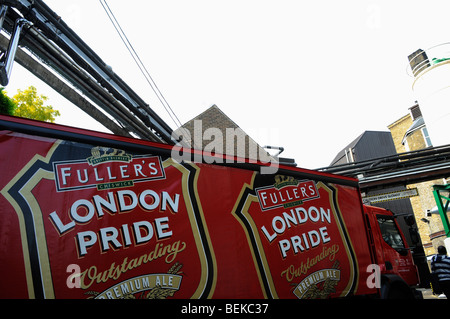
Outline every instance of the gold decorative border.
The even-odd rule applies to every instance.
[[[250,185],[246,184],[242,187],[240,194],[233,209],[232,215],[239,221],[245,232],[251,252],[255,267],[257,271],[260,285],[266,299],[268,296],[263,284],[263,276],[265,277],[270,291],[271,297],[278,298],[278,294],[275,287],[268,263],[257,227],[253,219],[248,212],[251,204],[258,201],[257,196],[250,194],[248,195],[240,212],[249,224],[251,229],[251,234],[241,219],[236,212],[242,200],[246,189],[253,189],[254,180],[256,175],[256,171],[253,175]],[[350,274],[347,285],[342,291],[341,296],[345,296],[349,294],[352,286],[354,286],[356,291],[358,284],[357,271],[354,266],[355,264],[357,268],[357,262],[353,247],[345,225],[341,223],[342,217],[340,219],[336,210],[340,211],[337,199],[337,189],[335,189],[336,200],[333,196],[333,191],[326,185],[322,182],[318,182],[316,186],[318,190],[323,187],[329,195],[329,203],[340,235],[343,242],[349,263],[350,269]],[[258,260],[252,244],[252,239],[255,241],[264,273],[262,274],[258,266]]]
[[[217,264],[210,237],[205,220],[201,202],[197,190],[197,186],[200,169],[198,166],[193,163],[187,164],[195,169],[196,173],[195,172],[193,187],[195,200],[197,204],[207,243],[203,243],[200,237],[200,230],[193,209],[191,199],[189,192],[189,182],[188,180],[190,172],[187,168],[170,158],[163,162],[164,169],[172,165],[183,174],[182,180],[183,196],[185,200],[186,208],[188,211],[189,218],[193,232],[199,255],[201,261],[202,275],[200,283],[196,291],[191,298],[198,299],[206,288],[209,273],[206,254],[204,245],[208,245],[211,256],[213,269],[212,270],[213,275],[211,288],[208,294],[207,298],[211,298],[215,290],[217,279]]]
[[[39,169],[28,182],[23,187],[20,191],[25,200],[32,203],[30,209],[34,203],[37,211],[31,210],[33,216],[34,226],[37,234],[36,243],[38,247],[41,272],[43,276],[43,285],[45,296],[49,298],[54,298],[54,292],[51,277],[47,246],[43,229],[42,213],[37,202],[31,192],[32,190],[42,178],[50,179],[54,179],[54,173]],[[53,143],[53,144],[45,157],[37,154],[31,159],[1,191],[1,193],[13,207],[18,217],[22,247],[28,293],[29,298],[35,299],[30,259],[29,244],[27,238],[27,233],[22,208],[8,192],[28,170],[38,161],[48,164],[55,151],[61,143],[61,139]],[[49,281],[44,279],[49,277]]]
[[[200,281],[197,289],[191,298],[199,298],[206,288],[209,274],[205,245],[207,245],[211,253],[213,279],[211,278],[212,285],[207,297],[211,297],[215,289],[217,278],[217,264],[204,218],[201,204],[198,195],[197,188],[198,173],[201,169],[194,164],[190,164],[195,170],[193,190],[195,198],[202,221],[198,221],[195,217],[192,201],[189,190],[189,174],[192,174],[187,168],[171,159],[167,159],[162,165],[165,167],[173,166],[182,173],[182,188],[184,200],[202,268]],[[54,172],[44,170],[40,168],[34,174],[25,184],[20,190],[20,194],[28,204],[33,217],[33,221],[36,237],[36,242],[38,249],[40,270],[42,275],[42,283],[45,298],[55,298],[55,294],[54,290],[46,239],[43,219],[43,215],[38,202],[31,191],[42,179],[55,180]],[[18,202],[9,194],[10,189],[23,177],[36,162],[40,161],[48,165],[56,150],[63,141],[57,140],[51,147],[45,157],[37,154],[17,173],[0,192],[13,207],[18,217],[22,247],[28,293],[29,298],[34,299],[35,297],[33,279],[30,258],[29,243],[27,237],[27,231],[24,217],[24,213]],[[207,243],[203,243],[200,237],[199,222],[201,222],[204,230]]]

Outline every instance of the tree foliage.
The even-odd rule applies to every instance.
[[[13,115],[42,121],[54,122],[56,117],[60,115],[60,111],[53,109],[52,105],[44,105],[49,98],[45,96],[37,93],[37,89],[33,86],[29,86],[26,90],[18,90],[16,95],[13,96],[12,100],[17,106],[14,111]]]
[[[13,115],[16,107],[16,105],[12,99],[8,97],[3,87],[1,88],[0,89],[0,114]]]

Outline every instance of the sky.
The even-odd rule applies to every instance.
[[[283,146],[285,150],[280,156],[294,158],[299,167],[311,169],[328,166],[337,153],[366,130],[388,131],[387,126],[408,113],[415,100],[407,57],[419,48],[425,49],[449,41],[450,20],[448,16],[449,1],[418,1],[318,0],[314,1],[292,0],[130,0],[126,1],[106,0],[109,6],[158,87],[181,122],[187,122],[214,104],[261,145]],[[68,1],[46,0],[46,4],[54,11],[134,90],[174,129],[178,128],[159,102],[117,34],[99,1],[87,0]],[[37,86],[38,92],[51,98],[48,103],[61,112],[57,123],[99,130],[105,130],[77,108],[15,63],[7,90],[10,96],[30,85]]]

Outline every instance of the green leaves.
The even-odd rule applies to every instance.
[[[53,109],[52,105],[43,105],[49,98],[43,95],[38,95],[37,90],[34,86],[30,86],[24,90],[18,90],[17,94],[13,96],[12,100],[17,106],[15,110],[13,115],[37,120],[50,122],[54,122],[56,117],[60,115],[60,111]]]
[[[13,115],[16,107],[16,105],[12,100],[12,99],[7,96],[5,90],[4,92],[4,88],[0,88],[0,114]]]
[[[4,88],[0,88],[0,114],[3,114],[50,122],[55,122],[55,118],[60,115],[60,111],[53,109],[52,105],[44,105],[48,98],[49,97],[37,93],[37,89],[33,86],[29,86],[26,90],[18,90],[16,95],[11,98],[7,96],[7,94],[4,90]]]

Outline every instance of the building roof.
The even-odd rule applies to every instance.
[[[335,157],[330,164],[330,166],[331,166],[348,163],[347,158],[348,151],[353,149],[355,146],[359,141],[363,135],[365,133],[363,133],[341,150]]]
[[[190,147],[197,149],[235,156],[268,161],[271,156],[248,135],[216,105],[213,105],[189,121],[176,130],[175,133],[183,136],[183,142]]]
[[[407,129],[402,140],[402,144],[404,144],[408,136],[414,132],[415,131],[425,126],[424,118],[421,116],[414,120],[414,121],[411,126]]]
[[[396,152],[392,137],[390,132],[380,131],[365,131],[338,153],[330,164],[332,166],[349,163],[355,161],[362,161],[385,156],[394,155]]]

